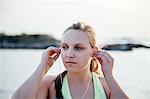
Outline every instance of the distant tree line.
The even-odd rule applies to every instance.
[[[29,35],[24,33],[20,35],[7,35],[4,33],[0,33],[0,48],[4,49],[6,48],[15,49],[19,48],[17,49],[45,49],[50,46],[59,47],[60,41],[49,35],[43,35],[39,34]],[[105,50],[110,50],[125,51],[129,51],[134,49],[132,48],[150,48],[150,46],[148,46],[141,44],[135,44],[129,43],[125,44],[121,44],[117,43],[119,44],[108,44],[103,46],[102,49]]]
[[[0,44],[0,48],[34,48],[41,49],[45,48],[44,49],[51,45],[55,46],[59,46],[59,43],[60,41],[49,35],[40,35],[42,34],[38,35],[40,34],[30,35],[24,33],[20,35],[7,35],[3,33],[0,33],[0,42],[1,40]]]

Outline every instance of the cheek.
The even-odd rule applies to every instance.
[[[90,61],[91,56],[90,53],[82,53],[78,55],[78,60],[81,62],[79,63],[86,64]]]
[[[89,61],[90,57],[91,57],[91,53],[89,52],[86,51],[82,52],[76,52],[75,55],[75,60],[76,60],[81,63],[84,62],[84,63],[88,61]],[[64,61],[66,58],[66,53],[67,52],[63,51],[61,53],[62,60]]]
[[[91,57],[91,55],[90,51],[84,51],[79,54],[81,56],[79,57],[87,58]]]
[[[61,57],[64,62],[65,59],[65,53],[63,52],[61,52]]]

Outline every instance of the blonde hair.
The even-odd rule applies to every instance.
[[[82,22],[77,22],[79,23],[73,24],[64,31],[64,33],[69,30],[72,29],[82,31],[86,33],[87,33],[88,39],[89,37],[89,41],[90,43],[92,48],[96,47],[99,48],[95,45],[97,44],[96,39],[96,34],[93,28],[90,26]],[[97,59],[95,58],[94,57],[91,61],[90,66],[90,71],[93,72],[94,72],[100,75],[99,67],[99,63]]]

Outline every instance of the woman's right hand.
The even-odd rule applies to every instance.
[[[46,97],[47,89],[48,91],[48,85],[47,88],[44,81],[43,83],[44,79],[42,79],[45,74],[46,74],[49,69],[53,64],[55,60],[59,57],[60,53],[60,48],[51,47],[51,46],[49,47],[43,52],[41,56],[41,60],[39,65],[30,77],[18,88],[14,94],[13,93],[12,99],[37,99],[37,97],[41,99],[44,99],[42,98]],[[40,93],[40,96],[36,95]]]
[[[46,69],[45,74],[57,59],[59,56],[61,51],[60,48],[58,48],[50,46],[51,47],[49,47],[42,53],[41,58],[40,65],[42,65],[42,68],[44,66],[45,71]]]

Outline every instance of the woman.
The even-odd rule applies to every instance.
[[[80,22],[76,24],[74,24],[68,28],[64,31],[62,39],[60,48],[49,47],[42,55],[41,61],[39,65],[35,71],[16,91],[12,97],[12,99],[129,99],[127,95],[124,93],[115,80],[112,74],[112,71],[114,59],[106,52],[102,51],[98,51],[98,47],[96,45],[96,40],[95,38],[96,36],[94,31],[90,26]],[[62,60],[66,70],[67,71],[65,71],[56,77],[57,76],[44,76],[59,56],[61,54]],[[99,67],[99,66],[101,66],[101,71]],[[102,74],[99,72],[102,71]]]

